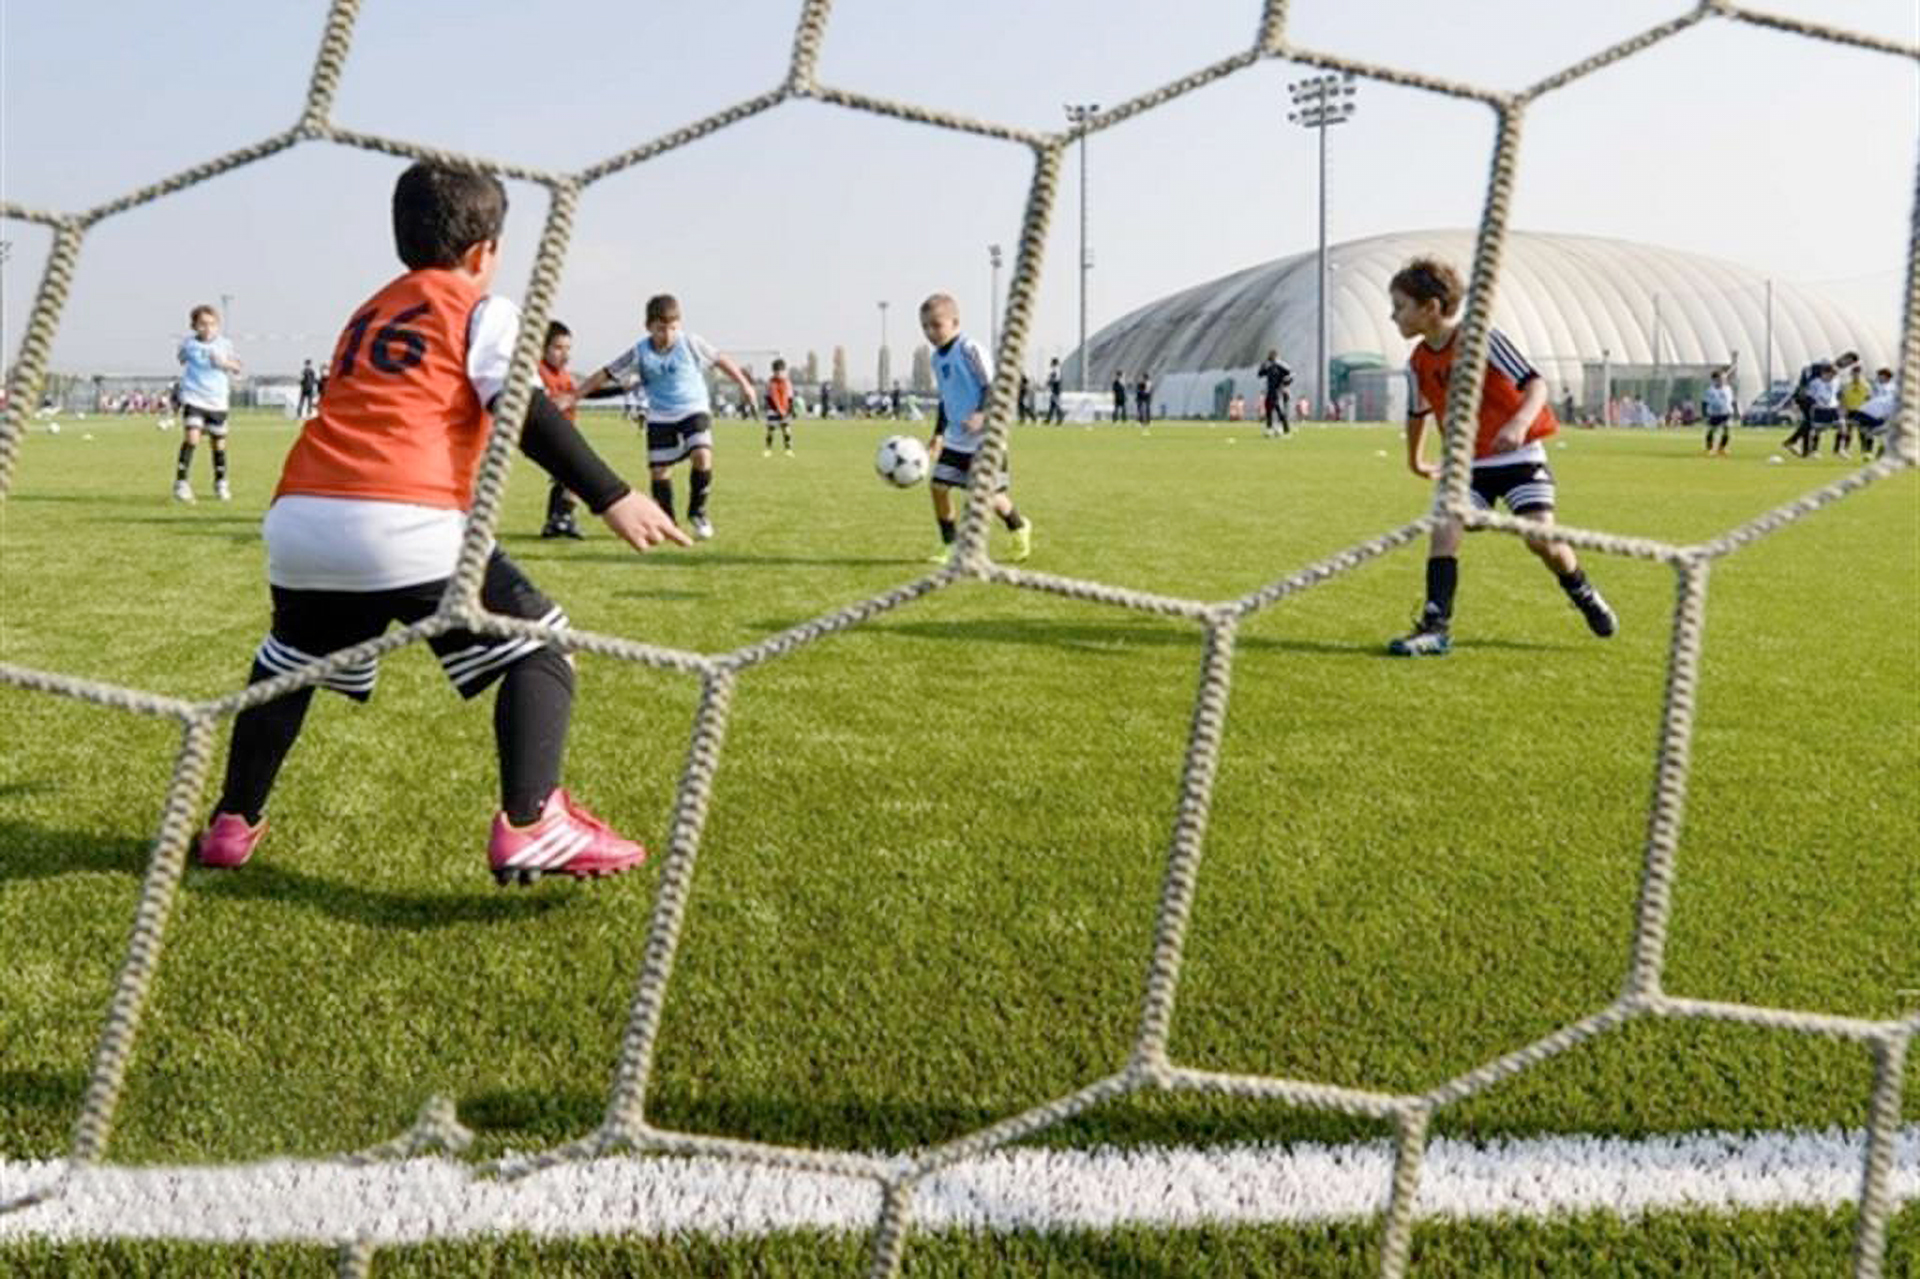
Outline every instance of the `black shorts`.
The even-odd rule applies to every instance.
[[[685,418],[669,422],[660,422],[649,419],[646,423],[649,465],[657,466],[670,465],[685,459],[695,448],[711,448],[713,444],[711,416],[705,413],[697,413]]]
[[[1886,424],[1883,419],[1876,418],[1859,410],[1849,412],[1847,419],[1849,423],[1858,427],[1864,432],[1877,431]]]
[[[378,638],[394,622],[410,625],[434,613],[447,583],[442,580],[378,592],[306,590],[272,586],[273,616],[270,634],[255,653],[257,663],[276,674],[288,672],[328,654]],[[477,695],[520,659],[544,647],[543,641],[523,637],[483,636],[460,628],[429,638],[428,643],[456,690],[466,699]],[[544,596],[505,554],[495,549],[485,569],[480,601],[487,611],[512,618],[540,621],[561,629],[569,623],[564,611]],[[320,685],[362,702],[371,698],[377,673],[377,659],[369,658],[328,675]]]
[[[1810,419],[1813,426],[1818,427],[1837,425],[1840,419],[1838,409],[1829,407],[1813,407],[1810,412]]]
[[[1474,467],[1470,473],[1470,494],[1476,509],[1491,510],[1503,499],[1512,515],[1521,516],[1542,511],[1552,512],[1555,507],[1555,483],[1548,464],[1543,461],[1516,463],[1490,467]]]
[[[1706,420],[1707,424],[1710,428],[1726,426],[1730,419],[1730,415],[1709,415]]]
[[[225,411],[216,411],[185,404],[181,409],[182,425],[184,429],[199,429],[216,438],[223,437],[228,433],[227,422],[229,414]]]
[[[966,487],[969,481],[970,469],[975,458],[975,453],[958,451],[943,445],[930,479],[933,484],[951,487]],[[1002,469],[995,492],[1004,492],[1010,489],[1010,468]]]

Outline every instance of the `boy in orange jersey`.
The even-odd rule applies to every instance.
[[[537,371],[544,391],[555,407],[571,422],[576,421],[577,394],[572,374],[567,368],[571,350],[571,331],[564,323],[553,319],[548,326],[541,359]],[[555,479],[550,485],[545,520],[540,536],[544,539],[565,537],[578,540],[583,537],[575,518],[573,502],[565,486]]]
[[[494,177],[421,162],[401,174],[391,211],[398,254],[408,269],[356,309],[335,346],[326,395],[290,451],[263,527],[273,608],[271,632],[256,652],[250,682],[257,683],[380,636],[392,622],[415,623],[433,613],[456,565],[495,403],[503,390],[521,317],[512,300],[490,294],[506,207],[505,187]],[[646,853],[578,805],[558,784],[575,683],[571,659],[540,640],[454,629],[427,641],[459,693],[470,699],[498,680],[494,720],[501,775],[501,809],[494,818],[488,860],[498,883],[530,882],[540,874],[608,875],[638,864]],[[244,711],[236,720],[221,797],[195,851],[201,864],[230,868],[246,862],[265,830],[264,809],[281,765],[297,738],[314,690],[309,686]],[[651,499],[634,492],[603,463],[543,392],[535,389],[520,447],[637,549],[685,538]],[[496,547],[485,569],[480,601],[489,612],[564,628],[567,617]],[[362,702],[371,696],[378,668],[370,657],[330,673],[323,685]]]
[[[1555,486],[1541,441],[1557,430],[1544,380],[1500,331],[1489,334],[1488,360],[1474,444],[1470,492],[1476,509],[1490,509],[1503,499],[1512,514],[1542,523],[1553,522]],[[1466,291],[1452,265],[1432,258],[1417,258],[1390,280],[1391,316],[1403,338],[1418,339],[1409,358],[1415,389],[1407,425],[1407,461],[1414,474],[1431,480],[1439,469],[1422,457],[1428,418],[1445,404],[1458,326],[1453,320]],[[1450,625],[1458,574],[1458,550],[1464,529],[1459,520],[1447,519],[1432,530],[1426,576],[1426,600],[1412,633],[1389,642],[1389,652],[1401,656],[1444,655],[1450,650]],[[1528,537],[1525,545],[1554,572],[1563,590],[1597,637],[1611,637],[1617,629],[1616,615],[1585,576],[1570,545]]]
[[[777,426],[781,434],[786,456],[794,456],[791,434],[791,423],[793,415],[793,388],[786,371],[787,366],[783,357],[773,360],[771,375],[768,382],[765,408],[766,428],[763,456],[770,456],[774,430]]]

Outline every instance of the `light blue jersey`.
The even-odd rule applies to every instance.
[[[698,414],[712,412],[705,372],[717,354],[712,346],[694,334],[683,332],[666,352],[657,351],[647,336],[606,368],[616,380],[623,380],[629,375],[636,376],[646,395],[649,421],[662,424],[678,422]]]
[[[1734,397],[1732,387],[1724,383],[1716,385],[1710,383],[1704,392],[1703,407],[1707,417],[1722,417],[1731,416],[1734,410]]]
[[[217,337],[206,343],[191,335],[182,339],[177,356],[183,367],[180,383],[181,404],[216,412],[227,412],[230,406],[230,384],[228,374],[216,363],[216,359],[233,362],[233,348],[225,337]]]
[[[934,350],[932,359],[945,419],[943,439],[945,447],[958,452],[973,453],[984,443],[984,431],[972,432],[965,428],[966,419],[986,408],[992,377],[990,368],[979,345],[963,334],[959,334],[944,348]]]

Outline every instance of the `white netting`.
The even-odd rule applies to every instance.
[[[360,4],[333,0],[300,120],[291,129],[84,212],[64,215],[0,203],[0,216],[49,225],[54,239],[12,377],[0,445],[0,494],[10,493],[15,460],[85,233],[102,220],[304,142],[320,141],[469,167],[544,185],[550,198],[508,386],[498,412],[455,577],[435,617],[263,683],[201,704],[0,663],[0,683],[182,722],[182,744],[68,1160],[70,1170],[101,1162],[201,799],[220,719],[323,678],[333,670],[458,626],[489,633],[537,635],[553,645],[698,675],[702,688],[647,943],[603,1123],[588,1137],[484,1171],[508,1177],[620,1151],[707,1156],[869,1179],[883,1189],[870,1262],[875,1276],[899,1272],[919,1183],[937,1170],[1034,1134],[1117,1097],[1148,1089],[1221,1093],[1392,1121],[1398,1133],[1381,1249],[1383,1275],[1404,1275],[1430,1119],[1438,1108],[1465,1099],[1581,1043],[1645,1017],[1709,1019],[1862,1042],[1876,1057],[1853,1266],[1860,1279],[1882,1274],[1905,1058],[1920,1018],[1884,1021],[1671,997],[1660,989],[1677,848],[1686,795],[1708,573],[1713,561],[1920,460],[1920,212],[1911,223],[1901,352],[1900,410],[1883,458],[1700,545],[1677,545],[1475,511],[1468,500],[1469,456],[1523,122],[1534,100],[1710,19],[1744,23],[1919,61],[1920,47],[1714,0],[1609,47],[1519,92],[1498,91],[1300,47],[1288,41],[1288,0],[1267,0],[1253,46],[1054,134],[1010,127],[821,85],[814,75],[832,0],[803,0],[787,78],[780,87],[570,174],[538,171],[335,127],[329,118]],[[1071,1094],[936,1147],[896,1157],[790,1148],[656,1129],[643,1114],[655,1043],[738,672],[968,578],[1195,621],[1205,628],[1204,655],[1137,1035],[1122,1069]],[[987,441],[972,472],[967,510],[949,566],[726,654],[697,654],[579,630],[556,631],[483,613],[476,596],[581,190],[595,182],[796,98],[1023,144],[1036,160],[997,356]],[[1620,997],[1586,1018],[1420,1094],[1387,1094],[1280,1078],[1207,1073],[1173,1064],[1166,1046],[1220,753],[1237,627],[1242,619],[1415,539],[1441,518],[1671,565],[1677,590],[1663,718],[1632,951]],[[1497,138],[1445,418],[1446,452],[1436,502],[1428,515],[1238,598],[1207,603],[996,565],[986,557],[987,503],[1006,458],[1008,432],[1064,149],[1075,141],[1271,57],[1484,103],[1497,114]],[[409,1133],[339,1161],[350,1164],[465,1146],[468,1136],[446,1103],[430,1101]],[[376,1249],[362,1238],[342,1246],[341,1274],[365,1275]],[[0,1210],[61,1195],[59,1182]]]

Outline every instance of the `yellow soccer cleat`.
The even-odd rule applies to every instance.
[[[1011,560],[1016,563],[1024,562],[1030,558],[1032,551],[1032,539],[1033,525],[1031,519],[1023,520],[1021,527],[1012,531],[1013,549]]]

